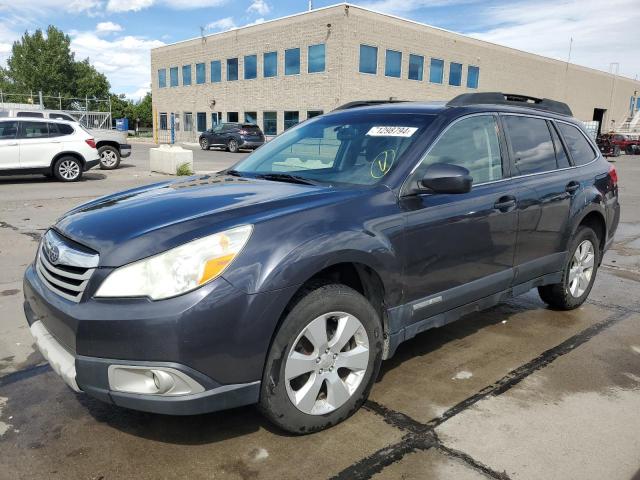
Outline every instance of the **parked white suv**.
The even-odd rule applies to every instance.
[[[48,119],[0,118],[0,175],[41,173],[47,176],[54,176],[61,181],[70,182],[79,180],[84,172],[97,165],[100,161],[94,138],[79,124],[66,121]]]

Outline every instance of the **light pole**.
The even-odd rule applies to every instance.
[[[613,116],[613,110],[614,96],[616,84],[616,79],[619,72],[619,66],[620,66],[619,62],[611,62],[609,68],[609,72],[613,75],[610,101],[609,110],[609,117],[612,131],[615,130],[615,119]]]

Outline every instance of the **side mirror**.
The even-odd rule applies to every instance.
[[[435,193],[459,194],[463,193],[467,193],[471,190],[473,179],[466,168],[456,165],[444,163],[437,163],[428,167],[423,178],[419,182],[419,186],[430,190]]]

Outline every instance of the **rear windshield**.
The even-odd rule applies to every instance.
[[[434,115],[410,114],[351,113],[332,115],[314,118],[290,129],[266,144],[235,166],[233,170],[248,176],[253,176],[273,173],[294,175],[312,181],[341,184],[372,185],[380,182],[403,161],[403,156],[433,121]]]
[[[256,125],[252,124],[244,124],[241,128],[249,133],[260,134],[261,132],[260,128]]]

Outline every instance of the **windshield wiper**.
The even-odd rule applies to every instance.
[[[284,173],[267,173],[265,174],[256,175],[256,179],[257,178],[268,180],[278,181],[310,185],[317,185],[317,183],[311,180],[295,175]]]
[[[238,171],[233,169],[229,169],[222,173],[229,175],[238,177],[242,177],[243,176],[241,172]]]

